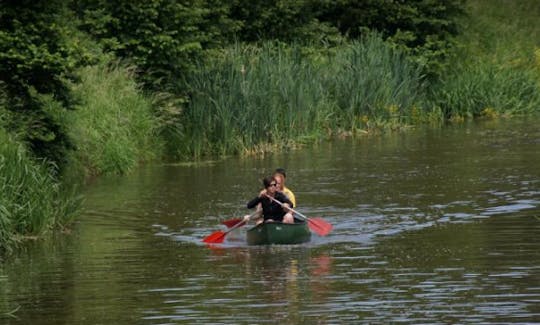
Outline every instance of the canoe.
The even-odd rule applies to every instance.
[[[311,235],[307,222],[303,221],[298,221],[293,224],[278,222],[261,223],[251,228],[247,232],[247,243],[251,245],[289,244],[298,244],[310,241]]]

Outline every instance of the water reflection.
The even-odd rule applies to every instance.
[[[268,321],[290,324],[301,323],[306,319],[303,313],[305,303],[312,300],[318,303],[324,303],[329,294],[330,285],[327,276],[331,273],[332,259],[325,253],[313,256],[314,250],[299,246],[269,246],[267,247],[233,248],[211,247],[205,261],[216,268],[212,275],[204,274],[186,278],[179,282],[177,287],[160,288],[147,290],[153,297],[162,301],[160,309],[144,310],[144,319],[158,322],[181,321],[214,322],[218,319],[227,322],[248,322],[253,319],[253,314],[268,314]],[[201,312],[196,302],[204,297],[205,313]],[[223,308],[229,309],[228,317],[224,318]],[[218,281],[220,286],[214,286]]]

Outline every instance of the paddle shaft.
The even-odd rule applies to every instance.
[[[226,231],[225,232],[219,231],[214,232],[208,236],[203,239],[203,242],[210,243],[222,243],[226,235],[235,229],[240,227],[241,226],[246,222],[242,220],[242,221],[238,223]]]
[[[242,220],[242,221],[238,223],[224,232],[224,235],[228,233],[237,228],[238,228],[246,223],[246,221]]]
[[[290,210],[296,214],[297,214],[303,218],[304,220],[308,220],[309,218],[297,211],[290,207],[286,207]],[[285,204],[281,202],[273,197],[270,196],[266,194],[264,195],[269,198],[273,201],[279,204],[283,207]]]
[[[314,218],[316,219],[309,218],[295,210],[289,207],[288,209],[293,212],[297,215],[301,217],[304,221],[307,221],[309,226],[311,230],[322,236],[326,236],[332,229],[332,225],[320,218]],[[266,196],[283,207],[284,203],[281,202],[274,198],[270,196],[266,195]]]
[[[222,224],[226,225],[228,228],[232,227],[237,224],[243,221],[243,218],[232,218],[234,219],[229,219],[222,222]],[[261,211],[257,210],[255,211],[249,215],[248,221],[251,221],[252,218]]]
[[[211,234],[203,239],[203,242],[210,243],[219,243],[223,242],[224,239],[227,234],[235,229],[240,227],[247,223],[246,222],[246,221],[242,219],[239,219],[241,220],[234,225],[234,226],[230,227],[227,231],[223,232],[221,231],[217,231]],[[254,211],[249,217],[248,222],[257,212],[258,211]]]

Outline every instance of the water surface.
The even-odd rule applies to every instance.
[[[4,324],[99,324],[260,323],[301,324],[370,323],[540,323],[540,122],[537,118],[481,122],[434,129],[419,129],[404,133],[334,141],[290,152],[249,159],[232,158],[222,161],[188,165],[149,165],[126,177],[100,178],[86,190],[85,211],[70,234],[32,243],[0,265],[0,321]],[[220,221],[250,213],[244,206],[260,189],[260,179],[277,167],[288,169],[288,185],[296,193],[299,211],[308,216],[320,216],[335,226],[329,237],[314,237],[310,243],[296,246],[249,247],[244,244],[244,228],[228,236],[225,244],[210,247],[201,243],[203,237],[221,228]]]

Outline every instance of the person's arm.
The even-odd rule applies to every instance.
[[[256,211],[249,215],[245,215],[243,218],[244,222],[248,223],[249,221],[253,220],[257,220],[261,218],[262,218],[263,211],[262,209],[262,205],[263,204],[259,203],[256,206]]]
[[[250,209],[251,209],[257,206],[257,204],[261,202],[261,198],[258,196],[256,197],[247,203],[247,208]]]
[[[296,207],[296,201],[294,193],[289,189],[285,187],[283,193],[288,197],[292,204],[292,207]]]
[[[280,192],[279,191],[276,195],[276,199],[282,203],[283,203],[283,207],[286,212],[290,211],[287,209],[293,207],[293,204],[288,197],[284,194]]]

